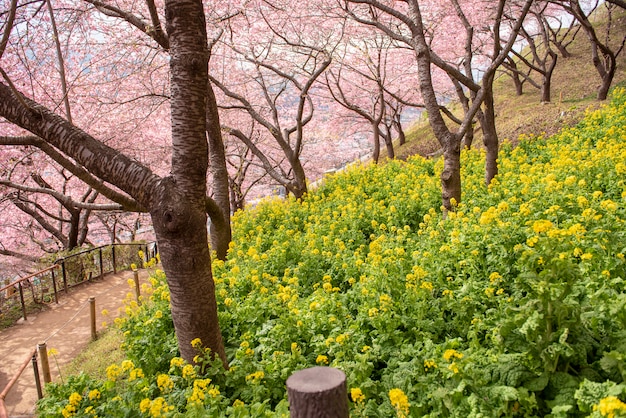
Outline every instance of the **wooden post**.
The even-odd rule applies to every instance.
[[[349,418],[349,412],[346,377],[343,371],[334,368],[326,367],[313,367],[295,372],[288,378],[286,383],[290,408],[290,418],[314,418],[318,417],[337,418]]]
[[[49,362],[46,342],[40,343],[37,347],[39,356],[41,360],[42,370],[44,383],[51,383],[51,375],[50,371]]]
[[[112,255],[113,273],[115,274],[117,273],[116,260],[115,246],[113,243],[111,246]]]
[[[65,265],[64,260],[61,261],[62,273],[64,288],[64,290],[67,295],[68,292],[68,287],[67,278],[67,274]]]
[[[136,300],[139,306],[140,304],[141,306],[140,296],[140,292],[139,275],[137,270],[134,270],[133,273],[133,277],[135,286],[135,290]]]
[[[96,312],[95,297],[91,297],[89,298],[90,308],[91,330],[91,336],[93,341],[97,340],[96,321]]]
[[[57,286],[56,286],[55,269],[52,269],[51,272],[52,281],[53,285],[53,289],[55,298],[55,302],[58,304],[59,303],[58,298]]]
[[[100,247],[99,252],[99,266],[100,274],[99,278],[102,279],[104,275],[103,267],[102,248],[103,247]]]
[[[35,380],[36,387],[38,395],[38,399],[42,399],[43,397],[43,393],[41,384],[40,377],[37,360],[37,355],[33,353],[32,358],[32,362]]]
[[[23,317],[26,322],[27,319],[27,315],[25,303],[24,298],[22,283],[20,280],[18,283],[19,292],[20,296],[20,300],[22,309]]]

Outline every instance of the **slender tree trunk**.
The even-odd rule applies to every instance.
[[[372,159],[375,164],[377,164],[379,160],[380,156],[380,130],[378,124],[379,123],[372,123],[373,139],[373,144]]]
[[[232,233],[230,219],[230,211],[231,213],[228,177],[225,152],[216,98],[211,84],[207,82],[207,110],[206,127],[209,144],[209,167],[211,175],[212,193],[213,197],[223,216],[223,220],[212,219],[210,230],[211,243],[211,247],[216,253],[217,258],[221,260],[225,260],[230,242],[232,238]]]
[[[541,101],[544,103],[549,103],[551,100],[551,81],[553,73],[557,63],[558,55],[552,51],[549,51],[550,63],[546,69],[543,75],[543,80],[541,92],[542,97]]]
[[[388,125],[385,130],[382,134],[383,140],[385,144],[387,155],[389,159],[394,159],[395,157],[395,150],[393,145],[392,136],[392,132]]]
[[[405,144],[406,142],[406,136],[401,123],[401,116],[399,113],[394,117],[393,124],[395,128],[398,133],[398,142],[400,146]]]
[[[78,246],[79,227],[80,221],[80,210],[70,210],[70,223],[68,231],[68,241],[67,249],[70,250]]]
[[[511,78],[513,80],[517,96],[523,96],[523,86],[524,82],[522,79],[521,74],[522,74],[517,65],[514,58],[509,55],[505,60],[502,65],[506,69],[505,74],[509,75]]]
[[[467,131],[463,139],[463,147],[468,150],[471,149],[473,143],[474,137],[474,125],[472,122],[472,124]]]
[[[289,184],[288,190],[297,198],[301,198],[307,193],[306,174],[299,157],[296,153],[291,153],[289,160],[290,162],[290,166],[293,171],[293,181]]]
[[[498,173],[498,168],[497,161],[499,150],[499,143],[495,121],[495,114],[493,92],[490,87],[485,91],[484,106],[484,110],[481,114],[480,121],[483,133],[483,142],[486,149],[485,172],[485,184],[489,185],[491,181]],[[486,85],[492,86],[491,82]]]

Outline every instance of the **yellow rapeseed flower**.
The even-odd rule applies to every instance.
[[[188,364],[184,366],[182,370],[182,374],[183,378],[188,378],[192,379],[196,377],[196,373],[194,368],[192,365]]]
[[[318,355],[316,359],[316,363],[319,364],[328,364],[329,362],[328,357],[325,355]]]
[[[350,393],[352,401],[357,403],[362,402],[365,400],[365,396],[362,392],[360,388],[351,388]]]
[[[446,361],[450,361],[454,359],[455,358],[459,359],[463,358],[463,353],[458,352],[454,349],[448,349],[444,352],[443,356]]]
[[[388,394],[391,402],[392,406],[396,409],[397,415],[400,418],[406,417],[408,415],[410,404],[406,395],[400,388],[395,388],[390,390]]]
[[[601,415],[610,418],[616,417],[616,412],[621,413],[617,416],[622,416],[626,411],[626,403],[622,402],[621,400],[614,396],[610,396],[600,400],[599,405],[594,405],[593,410],[595,411],[599,411]]]
[[[169,375],[163,374],[159,374],[157,377],[157,385],[161,391],[162,392],[166,393],[172,390],[174,386],[174,382],[171,379]]]

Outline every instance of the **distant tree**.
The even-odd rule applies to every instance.
[[[513,50],[513,52],[519,60],[532,70],[540,74],[542,78],[541,84],[536,83],[529,77],[526,78],[531,84],[541,89],[541,102],[546,103],[551,102],[551,82],[553,73],[557,63],[558,55],[552,48],[550,22],[545,14],[549,3],[535,3],[529,14],[533,19],[532,24],[527,24],[521,28],[520,33],[525,40],[533,60],[529,60],[519,52]]]
[[[554,3],[558,4],[575,18],[581,26],[591,44],[592,61],[601,79],[601,83],[597,89],[597,100],[606,100],[610,88],[617,68],[617,58],[623,50],[626,42],[626,35],[616,40],[611,39],[612,20],[613,12],[616,7],[623,7],[622,1],[603,2],[607,13],[608,19],[604,40],[603,42],[597,32],[596,28],[589,19],[595,8],[587,12],[583,8],[580,1],[576,0],[553,0]]]
[[[303,196],[307,191],[306,176],[301,157],[305,144],[305,129],[312,119],[316,108],[313,99],[313,90],[316,82],[331,62],[327,39],[307,39],[306,32],[297,27],[297,18],[291,10],[272,1],[258,5],[250,4],[246,11],[232,19],[218,42],[220,62],[214,61],[210,78],[221,94],[220,106],[223,115],[222,126],[224,132],[245,144],[275,182],[297,197]],[[248,133],[258,133],[262,130],[261,142],[256,141]],[[263,11],[271,3],[271,12]],[[249,125],[255,125],[255,130],[249,129]]]
[[[490,7],[469,2],[465,4],[467,9],[481,14],[481,25],[492,23],[495,39],[490,60],[484,67],[480,83],[474,81],[472,72],[462,71],[448,62],[434,50],[440,45],[464,45],[465,54],[471,51],[473,56],[473,26],[469,21],[459,2],[452,0],[448,10],[442,10],[447,6],[440,4],[428,3],[427,13],[432,17],[429,21],[442,25],[442,17],[456,16],[462,22],[461,29],[455,30],[448,25],[438,34],[434,29],[426,26],[422,9],[424,1],[410,0],[403,2],[384,2],[376,0],[348,0],[343,3],[346,13],[357,22],[378,28],[391,38],[410,46],[415,51],[417,63],[420,92],[428,115],[430,125],[443,150],[444,168],[441,177],[443,206],[450,211],[454,207],[450,200],[461,201],[460,154],[461,140],[470,127],[482,104],[486,104],[481,123],[487,149],[486,178],[487,183],[495,176],[498,145],[495,129],[495,113],[493,109],[493,99],[492,84],[496,70],[506,58],[516,39],[519,30],[532,2],[528,0],[518,10],[517,18],[509,28],[507,42],[504,47],[500,47],[500,25],[504,15],[505,1],[501,0]],[[454,132],[449,129],[445,121],[433,82],[432,67],[436,66],[471,91],[471,105],[465,113],[459,128]],[[441,10],[441,14],[438,19],[431,16]],[[465,43],[459,43],[458,38],[463,36]],[[452,51],[454,55],[459,56],[457,52]],[[361,7],[350,5],[366,5]],[[467,64],[471,67],[471,60]]]
[[[360,120],[367,125],[371,133],[372,143],[372,159],[375,163],[379,161],[382,140],[386,147],[387,157],[392,158],[396,157],[393,142],[395,131],[401,141],[405,140],[400,120],[404,106],[412,98],[410,89],[406,89],[406,80],[415,75],[408,63],[412,62],[410,55],[411,51],[393,44],[392,40],[379,33],[370,34],[365,31],[355,31],[351,28],[352,32],[345,40],[342,46],[336,49],[334,63],[325,74],[325,83],[334,106],[335,116],[347,120]]]

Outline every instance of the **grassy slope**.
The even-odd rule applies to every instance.
[[[524,93],[521,97],[516,95],[513,83],[509,76],[502,74],[495,81],[494,92],[496,105],[498,134],[501,141],[516,141],[521,134],[553,134],[562,128],[576,124],[582,117],[589,106],[596,107],[600,104],[596,99],[596,90],[600,83],[600,78],[591,61],[591,50],[589,41],[581,30],[574,41],[567,49],[573,55],[566,59],[559,56],[552,80],[552,103],[540,104],[540,92],[527,82],[524,86]],[[426,155],[436,151],[439,147],[427,123],[424,118],[407,131],[407,143],[396,150],[397,157],[402,159],[415,154]],[[618,18],[614,19],[611,30],[613,40],[621,40],[626,32],[626,13],[620,13]],[[622,52],[618,59],[618,67],[612,86],[626,85],[626,53]],[[481,146],[481,135],[478,131],[473,146]],[[604,28],[598,34],[604,34]]]

